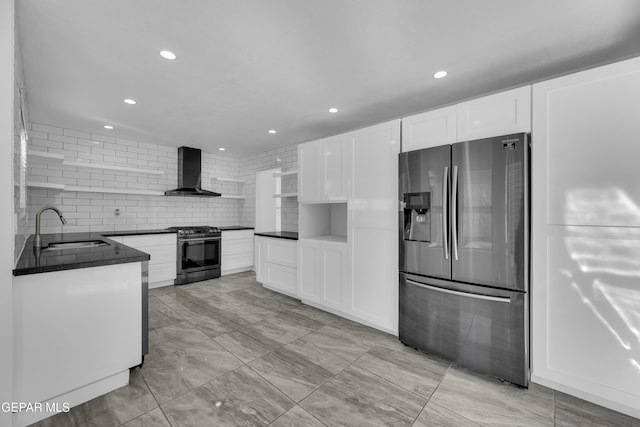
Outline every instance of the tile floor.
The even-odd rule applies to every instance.
[[[401,344],[395,337],[302,304],[296,300],[265,289],[256,282],[254,273],[243,273],[179,287],[162,288],[150,291],[150,352],[142,369],[133,370],[129,385],[36,424],[40,427],[91,426],[181,427],[232,426],[428,426],[524,425],[531,426],[640,426],[640,421],[535,384],[527,390],[467,371],[439,358],[420,353]]]

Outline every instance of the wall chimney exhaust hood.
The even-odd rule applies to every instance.
[[[178,148],[178,188],[173,190],[165,191],[165,196],[191,196],[214,197],[220,197],[221,193],[201,189],[201,150],[184,146]]]

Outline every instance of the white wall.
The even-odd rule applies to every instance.
[[[12,272],[14,255],[13,208],[8,201],[13,199],[13,174],[12,170],[13,152],[13,97],[14,75],[14,0],[0,0],[0,142],[4,155],[0,157],[0,199],[5,201],[0,208],[0,386],[0,402],[12,402],[13,341],[12,326]],[[0,426],[12,426],[11,415],[0,411]]]

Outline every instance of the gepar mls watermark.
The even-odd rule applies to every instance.
[[[44,402],[46,403],[38,402],[2,402],[0,405],[0,411],[7,413],[43,413],[41,412],[51,413],[70,412],[70,404],[67,402]]]

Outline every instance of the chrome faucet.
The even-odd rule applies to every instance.
[[[47,210],[51,210],[55,211],[58,215],[63,225],[67,223],[61,211],[53,206],[46,206],[39,210],[36,216],[36,231],[34,240],[33,244],[34,248],[40,248],[42,243],[41,235],[40,230],[40,219],[43,212]]]

